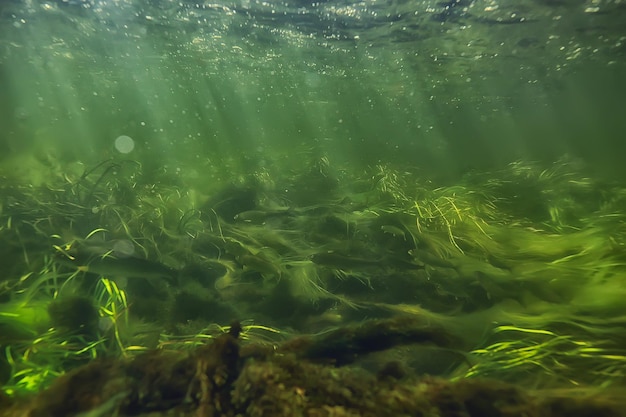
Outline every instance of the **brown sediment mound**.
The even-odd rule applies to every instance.
[[[454,340],[439,328],[419,327],[413,319],[398,318],[367,322],[355,327],[341,328],[321,336],[297,338],[274,348],[252,344],[241,348],[238,339],[241,328],[236,322],[228,332],[192,352],[154,351],[126,360],[105,359],[92,362],[61,377],[48,389],[31,399],[13,400],[3,398],[0,402],[0,416],[58,417],[151,416],[211,417],[218,416],[283,417],[353,416],[488,417],[588,417],[623,417],[619,403],[610,403],[603,397],[568,396],[566,391],[560,391],[558,395],[530,393],[512,385],[487,380],[468,380],[453,382],[438,378],[405,376],[399,364],[391,363],[375,375],[357,367],[342,366],[370,353],[404,344],[425,343],[446,347]]]

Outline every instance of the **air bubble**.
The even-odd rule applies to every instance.
[[[133,151],[134,147],[135,146],[134,141],[131,137],[124,135],[117,137],[115,141],[115,147],[118,152],[125,154],[127,154]]]

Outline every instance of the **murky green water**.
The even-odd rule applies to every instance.
[[[626,369],[624,292],[626,287],[624,154],[622,97],[626,87],[626,7],[619,1],[370,1],[202,2],[143,0],[2,1],[0,8],[0,316],[3,378],[8,392],[35,390],[68,368],[105,354],[129,354],[148,347],[171,348],[192,345],[234,318],[247,320],[250,337],[277,339],[288,334],[318,331],[368,318],[402,314],[420,315],[460,338],[453,355],[447,350],[395,352],[417,372],[455,377],[492,376],[539,386],[623,385]],[[253,326],[271,326],[277,334]],[[87,317],[77,322],[66,316]]]

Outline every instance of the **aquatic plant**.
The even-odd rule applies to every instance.
[[[178,351],[192,349],[202,346],[219,336],[230,332],[231,325],[225,326],[213,323],[194,334],[182,335],[173,335],[166,333],[161,333],[157,348],[165,350]],[[260,344],[274,344],[279,340],[283,340],[291,334],[286,331],[268,326],[256,324],[251,320],[247,320],[241,323],[241,331],[240,336],[242,340]]]
[[[475,363],[459,377],[463,378],[484,377],[496,377],[510,381],[529,380],[538,388],[555,386],[565,382],[573,386],[598,386],[607,387],[614,384],[622,385],[626,377],[626,350],[621,346],[616,346],[608,340],[597,340],[581,338],[548,330],[502,325],[493,329],[493,335],[500,335],[504,339],[493,343],[485,347],[471,351]]]
[[[75,297],[77,284],[74,280],[75,274],[57,274],[53,262],[49,261],[48,265],[39,274],[33,273],[21,278],[12,288],[12,302],[1,304],[0,325],[4,330],[4,336],[0,341],[4,350],[5,359],[12,369],[10,379],[1,389],[10,395],[39,391],[48,385],[57,377],[73,367],[103,355],[124,355],[130,351],[143,349],[132,346],[127,346],[120,335],[124,325],[128,320],[128,307],[125,294],[114,282],[102,277],[98,281],[95,293],[90,297]],[[16,331],[7,332],[10,328]]]
[[[475,363],[455,370],[456,378],[490,375],[503,379],[553,377],[552,381],[584,383],[570,376],[587,366],[594,370],[596,383],[619,384],[623,371],[619,337],[612,333],[622,322],[581,322],[585,314],[607,318],[618,314],[625,267],[622,206],[626,195],[616,185],[603,203],[578,203],[575,196],[591,196],[593,181],[572,172],[570,164],[556,165],[546,170],[538,164],[514,164],[489,176],[473,174],[453,185],[438,186],[414,170],[380,165],[360,174],[344,174],[322,201],[312,203],[305,197],[290,205],[280,190],[303,179],[271,174],[273,185],[256,191],[252,183],[211,185],[201,191],[186,189],[159,173],[144,173],[140,163],[105,161],[80,175],[54,177],[47,189],[12,189],[21,203],[2,207],[0,238],[11,243],[10,252],[21,260],[0,286],[0,296],[9,298],[0,321],[22,329],[23,339],[3,342],[14,370],[13,391],[40,386],[78,362],[101,356],[130,356],[149,347],[187,350],[225,331],[218,323],[231,315],[261,316],[268,326],[243,325],[243,337],[272,339],[286,334],[282,328],[322,330],[321,326],[307,326],[318,319],[328,327],[370,315],[420,315],[460,334],[460,328],[473,329],[476,335],[461,337],[459,359],[470,350]],[[98,313],[97,337],[64,334],[59,327],[48,333],[47,305],[77,294],[92,301]],[[13,322],[14,304],[44,312],[45,320],[35,326],[26,315]],[[172,314],[191,297],[202,314]],[[542,199],[537,206],[525,206],[516,193]],[[152,336],[141,339],[135,332],[144,322]],[[324,322],[322,316],[340,309],[333,322]],[[504,325],[539,332],[505,329]],[[218,189],[214,200],[206,194]]]

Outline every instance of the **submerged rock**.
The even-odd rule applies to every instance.
[[[447,345],[453,340],[437,329],[422,330],[417,338],[412,321],[403,318],[366,322],[354,328],[340,329],[330,334],[307,338],[297,338],[279,346],[249,344],[241,348],[238,338],[242,328],[236,322],[229,331],[191,352],[152,351],[130,359],[110,359],[94,361],[61,377],[49,388],[31,399],[1,399],[0,417],[23,416],[78,416],[82,417],[119,416],[249,416],[253,417],[332,416],[352,416],[531,417],[588,416],[603,417],[624,416],[623,399],[610,399],[608,395],[580,395],[580,390],[533,393],[512,385],[490,380],[464,380],[453,382],[442,379],[393,372],[393,377],[380,377],[389,373],[389,364],[383,365],[378,376],[354,366],[337,366],[351,361],[332,360],[332,351],[339,351],[339,358],[352,357],[386,349],[398,344],[421,343],[428,338],[434,344]],[[312,352],[324,351],[324,360]],[[323,350],[333,340],[334,348]]]

